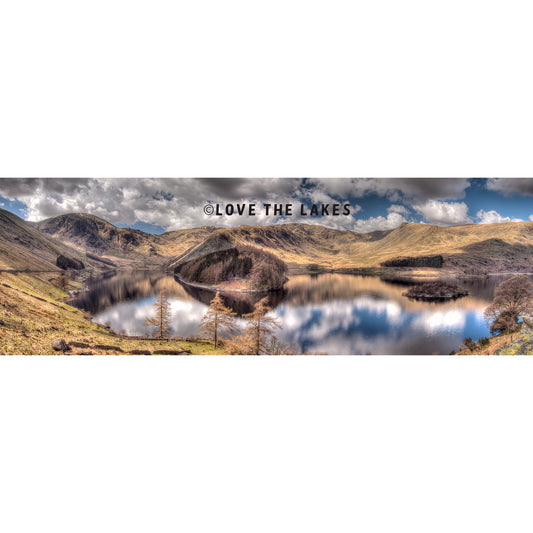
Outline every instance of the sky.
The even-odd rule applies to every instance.
[[[474,223],[478,224],[533,220],[533,179],[525,178],[242,178],[0,178],[0,208],[8,210],[29,221],[37,221],[67,213],[90,213],[121,227],[132,227],[153,233],[210,225],[232,227],[247,224],[275,224],[291,222],[318,223],[332,228],[366,232],[395,228],[405,222],[417,222],[446,226]],[[309,212],[312,204],[337,204],[350,204],[350,215],[310,217]],[[228,215],[224,211],[228,204],[238,205],[256,203],[256,214]],[[264,203],[294,205],[291,216],[265,214]],[[218,203],[223,216],[205,214],[204,209],[209,203],[214,209]],[[302,203],[307,215],[300,212]]]

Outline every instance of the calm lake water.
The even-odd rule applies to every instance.
[[[407,290],[406,285],[383,281],[379,278],[340,274],[292,275],[282,291],[267,293],[273,314],[279,318],[283,327],[277,337],[299,353],[354,354],[447,354],[456,349],[465,337],[476,339],[490,335],[482,316],[483,310],[493,298],[495,288],[505,277],[458,281],[470,291],[469,297],[442,303],[412,301],[401,294]],[[211,291],[199,290],[180,284],[173,276],[160,272],[138,272],[118,273],[108,278],[91,281],[88,291],[74,298],[73,304],[92,313],[96,322],[110,325],[113,330],[133,335],[147,334],[143,324],[146,318],[153,315],[155,298],[161,289],[166,291],[172,310],[172,334],[185,337],[200,334],[200,321],[214,295]],[[223,293],[224,303],[240,315],[250,312],[257,301],[266,295]]]

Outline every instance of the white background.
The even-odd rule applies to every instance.
[[[531,2],[505,1],[232,1],[4,1],[0,5],[0,176],[461,176],[532,176],[533,116]],[[531,423],[531,358],[372,357],[242,358],[20,358],[0,359],[0,530],[8,532],[195,532],[452,531],[456,532],[531,531],[533,461]]]

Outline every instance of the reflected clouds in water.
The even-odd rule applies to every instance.
[[[284,290],[268,294],[269,302],[275,309],[270,313],[279,319],[283,327],[278,333],[279,338],[300,353],[361,354],[417,354],[448,353],[457,348],[465,337],[480,338],[489,334],[481,313],[492,297],[495,284],[474,282],[468,286],[471,296],[453,302],[435,303],[412,301],[403,296],[404,286],[392,284],[376,278],[336,274],[327,274],[318,276],[292,276]],[[144,326],[145,319],[155,314],[154,301],[160,289],[167,291],[172,314],[171,331],[174,336],[186,337],[200,334],[201,320],[214,293],[209,291],[197,291],[181,285],[172,277],[164,274],[135,273],[118,275],[111,279],[98,281],[90,292],[82,294],[78,300],[78,306],[95,312],[94,320],[102,324],[109,323],[112,329],[132,335],[144,335],[148,332]],[[224,293],[224,302],[240,315],[251,311],[255,302],[264,295]],[[239,325],[244,326],[244,320],[238,319]]]

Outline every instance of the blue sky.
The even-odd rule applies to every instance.
[[[285,178],[158,179],[154,178],[138,179],[99,178],[67,179],[5,179],[0,179],[0,208],[6,209],[25,219],[35,221],[66,213],[77,212],[91,213],[121,227],[132,227],[153,233],[209,225],[228,227],[246,224],[268,224],[288,222],[318,223],[331,227],[365,232],[393,228],[405,222],[419,222],[446,226],[473,223],[491,223],[530,219],[533,215],[533,179],[501,178],[398,179],[386,178]],[[300,216],[299,205],[350,203],[351,211],[350,216],[328,217]],[[207,203],[218,204],[223,208],[228,204],[257,203],[257,216],[207,216],[202,209]],[[264,215],[262,203],[293,203],[295,213],[290,217]]]

